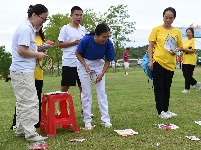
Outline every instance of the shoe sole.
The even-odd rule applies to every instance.
[[[25,138],[25,135],[16,135],[17,138]]]
[[[47,140],[48,138],[49,137],[44,137],[40,140],[33,140],[25,139],[29,142],[42,142]]]
[[[113,126],[111,125],[112,126],[107,126],[103,124],[101,124],[103,127],[110,128]]]
[[[167,117],[169,118],[164,118],[159,116],[160,119],[169,119],[173,116]]]

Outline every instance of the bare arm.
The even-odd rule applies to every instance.
[[[197,51],[194,49],[185,49],[183,48],[180,50],[186,52],[191,53],[195,53]]]
[[[155,42],[151,42],[153,41],[149,42],[148,51],[149,58],[149,62],[152,62],[153,52],[153,50]]]
[[[43,57],[44,59],[45,54],[42,52],[28,50],[28,47],[26,46],[18,46],[18,50],[17,51],[19,55],[27,58],[33,58],[34,57],[39,59],[40,61]]]
[[[76,50],[75,53],[78,60],[85,66],[86,66],[86,64],[81,54]]]
[[[61,48],[66,48],[77,45],[79,44],[80,40],[76,40],[72,42],[68,42],[58,41],[58,47]]]
[[[153,50],[155,42],[151,41],[152,42],[149,42],[148,52],[149,60],[148,66],[152,71],[153,69],[153,59],[152,61],[153,54]]]

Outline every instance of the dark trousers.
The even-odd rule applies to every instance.
[[[192,85],[192,86],[196,84],[197,82],[193,77],[193,73],[195,66],[195,65],[186,64],[182,64],[182,67],[183,75],[185,79],[185,89],[189,90],[190,89],[190,85]]]
[[[9,77],[7,78],[6,78],[5,82],[7,82],[12,79]]]
[[[39,122],[34,126],[37,128],[41,127],[40,126],[41,112],[41,107],[42,103],[41,98],[43,83],[43,80],[35,80],[35,86],[37,91],[37,95],[39,100]],[[15,108],[15,112],[13,120],[13,123],[11,129],[13,129],[13,126],[17,125],[16,124],[16,106]]]
[[[169,103],[170,93],[170,89],[172,81],[173,75],[174,75],[174,71],[170,71],[162,67],[159,63],[155,62],[154,61],[153,68],[153,79],[154,91],[155,95],[156,107],[158,114],[161,114],[162,111],[166,112],[168,111]]]
[[[43,84],[43,80],[35,80],[35,84],[36,88],[39,101],[39,122],[34,126],[37,128],[39,128],[40,127],[41,113],[42,102],[41,97]]]

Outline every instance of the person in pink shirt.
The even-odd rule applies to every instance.
[[[123,53],[123,58],[124,66],[125,74],[128,75],[129,61],[129,56],[130,58],[129,52],[129,48],[127,47],[125,51]]]

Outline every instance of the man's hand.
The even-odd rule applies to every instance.
[[[80,41],[81,40],[76,40],[74,41],[75,45],[78,45]]]

